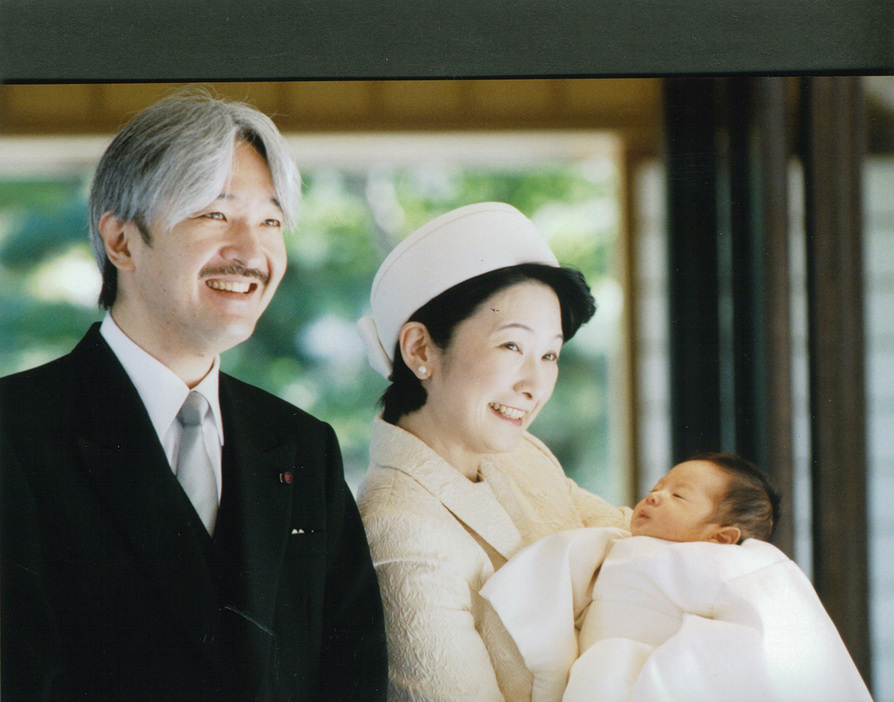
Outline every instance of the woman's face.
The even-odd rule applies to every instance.
[[[472,316],[457,325],[447,350],[435,349],[430,380],[426,384],[428,398],[421,411],[426,414],[423,440],[453,465],[473,477],[482,455],[515,450],[522,435],[551,396],[558,375],[558,359],[563,343],[560,305],[554,290],[541,282],[525,281],[500,291],[486,300]]]

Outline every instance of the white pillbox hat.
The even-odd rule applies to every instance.
[[[363,317],[357,324],[358,332],[365,346],[370,365],[387,379],[391,375],[394,349],[402,326],[416,310],[443,292],[464,281],[493,270],[525,263],[559,266],[556,258],[531,221],[515,208],[505,203],[487,202],[462,207],[442,215],[424,225],[395,247],[379,268],[371,289],[371,316]]]

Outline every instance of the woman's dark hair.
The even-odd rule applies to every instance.
[[[482,304],[493,295],[518,283],[533,281],[544,283],[554,290],[559,300],[564,341],[570,340],[581,326],[593,316],[596,306],[585,279],[579,271],[569,268],[530,263],[496,269],[462,282],[450,288],[428,302],[413,313],[408,320],[424,324],[433,342],[444,351],[449,347],[456,327],[475,313]],[[379,400],[385,421],[394,424],[404,415],[412,412],[425,405],[427,394],[420,381],[403,362],[399,340],[394,349],[393,371],[390,377],[391,383]]]
[[[713,519],[723,526],[737,526],[741,533],[740,543],[748,537],[766,541],[771,537],[780,517],[780,495],[766,476],[752,463],[734,454],[714,453],[701,453],[689,459],[707,461],[717,466],[729,476],[730,480],[727,492],[719,504]]]

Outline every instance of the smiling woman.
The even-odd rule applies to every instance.
[[[558,375],[558,359],[563,340],[558,297],[548,285],[532,281],[517,283],[492,295],[482,302],[472,316],[457,325],[447,348],[443,349],[434,344],[424,325],[418,322],[409,323],[402,332],[400,342],[404,358],[410,367],[426,368],[418,373],[426,394],[426,402],[422,407],[398,420],[397,424],[422,440],[468,478],[475,481],[483,455],[512,451],[551,395]]]
[[[490,700],[530,698],[532,678],[523,661],[478,593],[485,581],[524,545],[556,531],[587,526],[627,526],[630,510],[618,509],[568,480],[550,450],[526,431],[553,393],[562,347],[594,313],[595,303],[580,272],[560,266],[530,220],[510,205],[491,202],[465,206],[442,215],[413,233],[390,253],[375,276],[371,296],[372,314],[357,324],[373,367],[393,382],[382,398],[383,414],[375,420],[370,451],[372,463],[357,496],[379,580],[386,614],[390,672],[389,695],[396,699]]]

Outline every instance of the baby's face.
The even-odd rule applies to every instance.
[[[722,498],[726,494],[729,478],[721,469],[707,461],[695,460],[678,464],[654,486],[648,495],[635,506],[631,521],[631,533],[636,536],[643,535],[674,541],[711,541],[721,526],[711,521]]]

